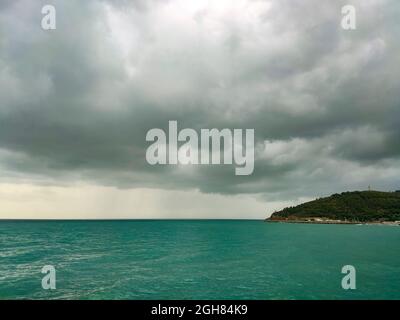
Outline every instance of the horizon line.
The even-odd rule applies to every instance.
[[[0,218],[0,222],[7,221],[11,221],[9,222],[16,221],[262,221],[266,219],[260,218],[86,218],[60,218],[62,219],[54,218],[10,218],[12,219],[4,218]]]

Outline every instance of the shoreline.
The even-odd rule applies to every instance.
[[[396,221],[390,222],[391,221],[383,222],[376,221],[366,222],[355,222],[351,221],[333,220],[312,220],[314,221],[306,220],[272,220],[268,218],[269,219],[265,219],[265,222],[274,223],[290,223],[311,224],[323,224],[352,225],[379,225],[396,226],[400,226],[400,222]]]

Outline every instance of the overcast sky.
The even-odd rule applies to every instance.
[[[314,0],[235,1],[175,0],[166,1],[78,0],[58,1],[2,0],[0,4],[0,218],[264,218],[276,209],[336,192],[367,189],[390,190],[400,189],[400,2],[395,0],[329,1]],[[232,128],[255,129],[256,156],[254,173],[249,176],[235,176],[233,165],[192,166],[152,166],[146,163],[146,132],[152,128],[167,128],[169,120],[177,120],[179,128]],[[41,27],[41,9],[44,4],[53,4],[57,11],[57,29],[45,31]],[[348,31],[341,29],[341,7],[352,3],[357,11],[357,29]]]

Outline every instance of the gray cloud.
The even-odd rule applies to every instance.
[[[358,30],[346,32],[340,28],[340,8],[348,1],[248,1],[247,5],[228,3],[194,9],[185,1],[53,1],[57,9],[57,30],[45,32],[40,28],[41,6],[49,1],[19,1],[4,1],[0,6],[0,163],[6,177],[21,176],[57,184],[80,179],[123,188],[143,187],[185,190],[197,189],[205,193],[239,194],[246,193],[257,194],[264,199],[293,199],[355,188],[364,188],[369,184],[384,189],[398,188],[400,116],[399,39],[398,16],[400,5],[395,1],[352,1],[358,11]],[[154,127],[167,128],[168,120],[178,120],[180,128],[255,128],[257,144],[255,172],[251,177],[234,176],[233,167],[219,166],[195,167],[188,170],[172,167],[152,167],[145,162],[146,132]]]

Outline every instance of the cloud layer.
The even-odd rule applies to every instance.
[[[350,1],[357,8],[357,30],[345,31],[340,27],[341,9],[348,1],[244,1],[202,1],[198,0],[142,1],[104,0],[34,1],[17,0],[0,2],[0,180],[7,183],[28,183],[32,185],[72,186],[77,181],[97,186],[183,191],[206,194],[249,196],[266,203],[270,201],[297,201],[302,197],[314,197],[344,190],[373,188],[387,190],[400,189],[400,85],[399,2],[392,0],[366,1]],[[250,176],[235,176],[230,166],[150,166],[145,162],[146,134],[150,128],[167,128],[169,120],[177,120],[180,128],[255,128],[256,158],[254,174]],[[41,29],[41,7],[50,2],[57,8],[57,30],[47,31]]]

